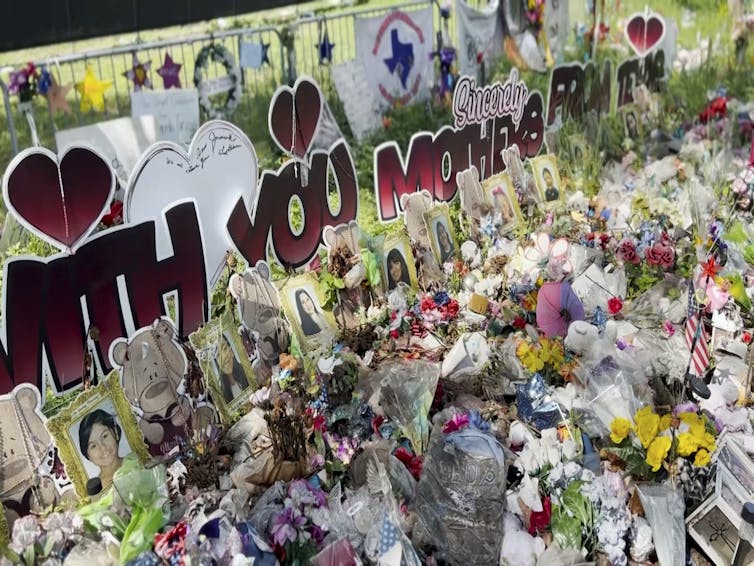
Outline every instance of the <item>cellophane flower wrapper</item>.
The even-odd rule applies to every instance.
[[[380,405],[389,419],[399,424],[403,432],[411,441],[415,451],[419,454],[423,453],[428,443],[429,433],[429,424],[427,416],[432,404],[440,374],[440,365],[417,360],[405,361],[384,363],[376,373],[376,379],[380,384]]]
[[[143,551],[152,548],[154,536],[166,523],[170,516],[168,500],[169,496],[167,486],[166,468],[161,465],[153,468],[134,471],[114,480],[114,489],[118,496],[131,511],[131,519],[122,538],[120,556],[122,563],[126,563]]]
[[[682,492],[661,484],[639,484],[638,491],[645,514],[652,528],[658,563],[664,566],[684,566],[686,562],[686,534],[684,518],[685,506]]]
[[[503,448],[492,434],[471,427],[445,434],[439,426],[434,428],[418,489],[414,508],[420,521],[449,564],[495,564],[499,556],[502,540],[507,468]]]

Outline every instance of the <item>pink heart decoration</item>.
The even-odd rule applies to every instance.
[[[316,135],[320,120],[322,105],[322,95],[316,84],[306,77],[300,77],[292,88],[285,86],[278,89],[271,103],[268,118],[270,132],[277,145],[286,153],[302,158],[306,155]]]
[[[73,146],[59,157],[45,148],[31,148],[19,154],[9,165],[3,180],[3,194],[8,208],[17,218],[21,224],[38,236],[58,248],[72,252],[91,234],[100,219],[107,210],[115,190],[115,176],[109,164],[97,153],[89,148]]]
[[[628,41],[632,48],[638,56],[643,57],[661,44],[665,36],[666,30],[664,19],[658,14],[636,13],[630,17],[625,29],[625,34]]]

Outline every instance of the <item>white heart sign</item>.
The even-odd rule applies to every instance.
[[[248,212],[256,199],[258,188],[258,162],[253,144],[241,130],[232,124],[222,121],[209,121],[199,128],[195,134],[187,154],[180,146],[171,142],[161,142],[154,145],[142,156],[130,178],[124,204],[124,216],[128,225],[150,220],[157,220],[156,241],[158,260],[173,255],[170,237],[164,222],[160,222],[165,211],[179,202],[193,201],[197,209],[204,248],[205,264],[209,286],[213,287],[221,274],[227,251],[233,247],[226,228],[227,221],[239,198],[243,199]]]

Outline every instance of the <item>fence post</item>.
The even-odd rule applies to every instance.
[[[13,156],[17,155],[19,151],[17,137],[10,101],[10,95],[7,86],[4,81],[0,78],[0,90],[2,90],[3,102],[6,115],[6,119],[10,135],[11,145]]]

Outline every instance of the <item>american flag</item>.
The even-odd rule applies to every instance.
[[[400,541],[402,534],[399,528],[391,518],[389,513],[385,510],[383,517],[380,533],[380,537],[378,550],[379,558],[378,562],[379,566],[398,566],[401,562],[402,551]]]
[[[689,372],[697,376],[703,376],[709,364],[708,336],[701,321],[702,308],[698,303],[695,296],[693,281],[690,280],[688,294],[688,309],[685,333],[686,344],[691,354],[691,362],[689,366]]]

